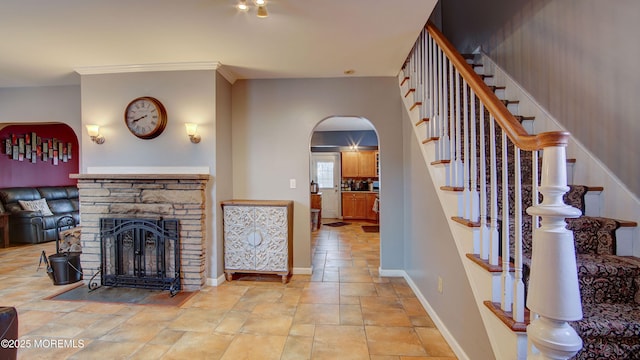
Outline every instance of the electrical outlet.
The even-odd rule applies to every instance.
[[[295,189],[296,187],[296,179],[290,179],[290,187],[291,189]]]
[[[443,281],[442,277],[438,276],[438,289],[437,289],[439,293],[442,293],[443,291]]]

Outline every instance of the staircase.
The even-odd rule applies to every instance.
[[[486,72],[480,55],[460,56],[433,25],[429,24],[416,43],[399,77],[401,92],[428,165],[436,169],[434,183],[441,185],[441,192],[452,194],[458,206],[447,211],[444,199],[452,195],[439,195],[445,212],[449,212],[452,220],[450,225],[462,257],[471,283],[483,283],[492,289],[489,295],[480,285],[473,290],[496,356],[500,358],[613,359],[640,359],[640,258],[618,255],[620,236],[627,229],[637,226],[635,222],[596,216],[592,199],[603,191],[602,186],[567,185],[567,177],[575,163],[564,156],[566,132],[546,133],[533,138],[535,117],[519,113],[519,99],[505,99],[505,84],[496,84],[493,75]]]

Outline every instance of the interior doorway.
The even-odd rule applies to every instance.
[[[310,178],[313,183],[311,188],[319,193],[312,195],[312,209],[321,209],[319,223],[322,224],[323,219],[339,219],[378,222],[380,218],[379,210],[380,170],[378,136],[374,126],[370,121],[362,117],[344,116],[333,116],[320,121],[312,133],[310,144]],[[321,206],[317,204],[319,197]]]
[[[341,218],[340,189],[341,180],[340,179],[340,153],[336,152],[330,153],[312,153],[311,175],[314,182],[317,181],[317,191],[322,195],[321,210],[322,217],[327,218]]]

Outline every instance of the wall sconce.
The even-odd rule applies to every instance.
[[[185,123],[186,132],[189,137],[191,142],[195,144],[199,143],[201,140],[201,136],[197,133],[197,129],[198,125],[194,123]]]
[[[93,142],[97,144],[102,144],[105,142],[105,138],[99,132],[99,126],[97,125],[86,125],[87,132]]]

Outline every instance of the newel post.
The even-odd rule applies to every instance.
[[[542,203],[527,209],[527,213],[533,216],[540,216],[542,226],[534,231],[532,245],[532,259],[527,304],[531,312],[539,315],[527,328],[528,339],[535,348],[528,359],[569,359],[582,348],[582,340],[568,322],[583,319],[577,272],[573,232],[566,228],[565,218],[574,218],[581,215],[579,210],[564,203],[563,196],[569,189],[567,185],[565,145],[544,147],[541,184],[539,189],[543,196]]]

